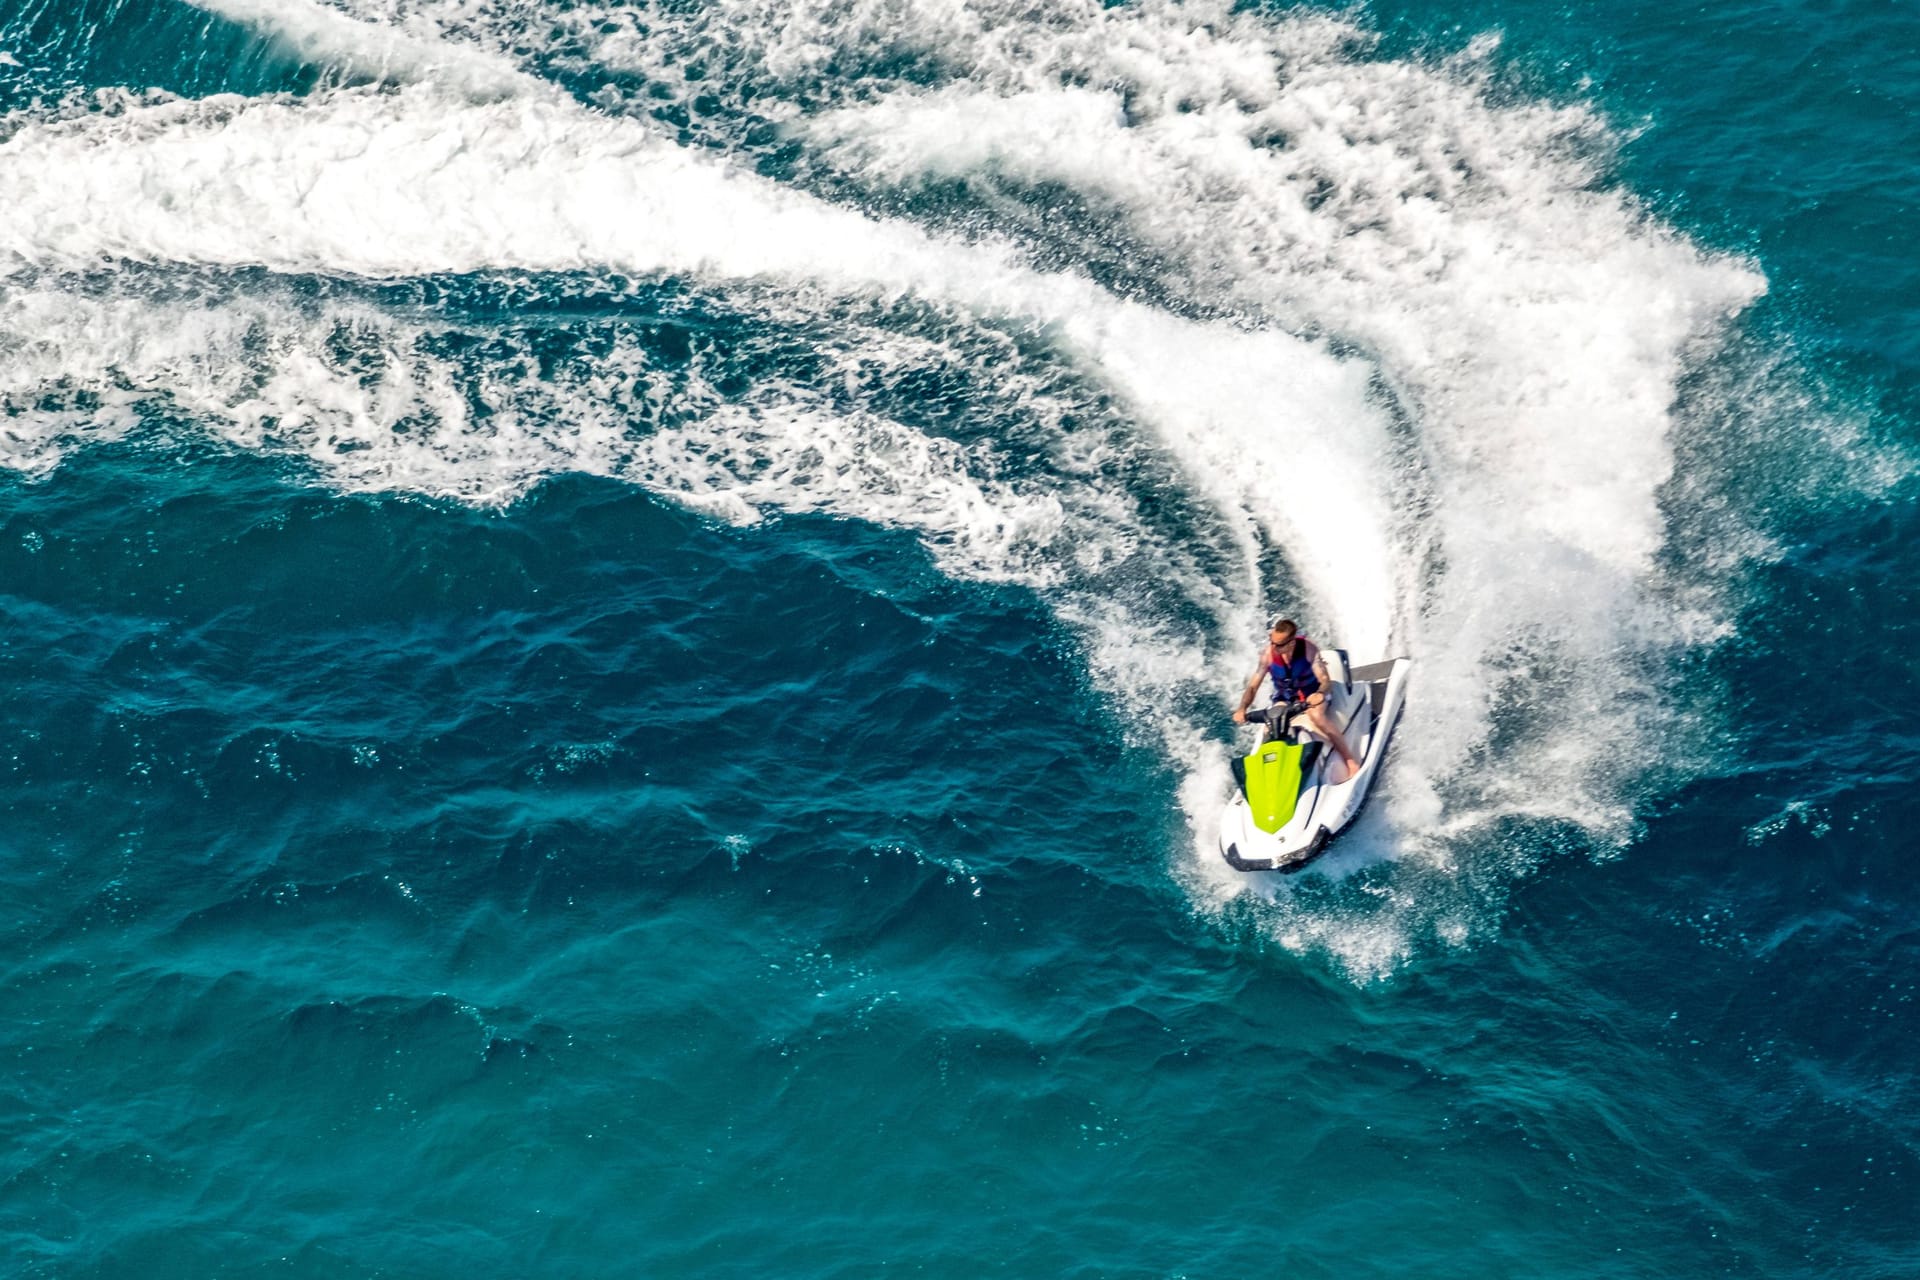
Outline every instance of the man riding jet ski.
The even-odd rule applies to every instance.
[[[1351,669],[1345,650],[1322,650],[1302,634],[1292,619],[1278,618],[1269,626],[1268,641],[1233,715],[1235,722],[1265,725],[1257,750],[1233,762],[1237,788],[1223,815],[1220,838],[1223,855],[1236,870],[1299,871],[1357,816],[1377,774],[1402,707],[1410,659],[1399,658]],[[1255,708],[1256,697],[1265,689],[1271,690],[1269,703]]]
[[[1325,662],[1315,642],[1299,634],[1297,626],[1291,619],[1279,618],[1270,624],[1268,644],[1245,689],[1233,717],[1235,723],[1246,724],[1248,710],[1265,681],[1271,681],[1273,708],[1297,707],[1296,714],[1303,714],[1315,734],[1334,747],[1347,766],[1347,777],[1358,773],[1361,764],[1327,711],[1331,683]]]

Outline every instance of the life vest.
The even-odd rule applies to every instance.
[[[1320,688],[1320,682],[1314,673],[1312,660],[1308,653],[1310,642],[1303,636],[1296,635],[1292,645],[1294,656],[1291,661],[1282,661],[1270,643],[1267,650],[1268,667],[1273,682],[1275,703],[1303,702]]]

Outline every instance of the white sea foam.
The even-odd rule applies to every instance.
[[[419,19],[388,24],[368,22],[308,0],[189,0],[195,7],[256,30],[290,57],[327,68],[338,82],[431,82],[483,100],[521,95],[543,96],[554,92],[546,82],[521,71],[507,58],[471,45],[447,41],[435,27]]]
[[[1399,640],[1433,661],[1425,664],[1399,774],[1440,782],[1489,734],[1490,703],[1504,695],[1488,665],[1520,645],[1588,670],[1581,711],[1595,711],[1606,689],[1635,687],[1634,665],[1713,624],[1674,614],[1648,592],[1667,532],[1657,496],[1673,474],[1671,410],[1682,371],[1763,286],[1749,265],[1704,253],[1648,219],[1623,192],[1595,187],[1590,154],[1607,140],[1603,123],[1581,107],[1489,106],[1478,60],[1442,68],[1340,59],[1301,60],[1273,33],[1264,68],[1247,65],[1264,29],[1240,20],[1228,41],[1197,25],[1158,54],[1117,40],[1095,46],[1076,32],[985,57],[992,71],[930,92],[909,89],[795,125],[828,160],[863,182],[894,186],[957,177],[990,189],[1061,183],[1123,217],[1126,229],[1181,268],[1176,286],[1216,305],[1221,299],[1361,344],[1414,419],[1417,465],[1430,501],[1423,530],[1441,566]],[[1571,793],[1603,744],[1562,742],[1540,771],[1513,760],[1518,790]],[[1066,66],[1079,78],[1120,89],[1060,83]]]
[[[1082,27],[1029,30],[1019,41],[949,36],[942,56],[972,65],[933,90],[905,84],[789,126],[821,160],[870,189],[962,181],[1000,209],[1024,192],[1067,187],[1163,263],[1166,286],[1199,302],[1278,318],[1289,327],[1334,334],[1367,352],[1411,419],[1408,448],[1377,454],[1376,472],[1408,466],[1423,518],[1400,563],[1415,608],[1399,619],[1396,643],[1423,661],[1395,764],[1389,810],[1403,847],[1445,867],[1461,841],[1490,819],[1520,816],[1576,824],[1611,843],[1630,831],[1637,762],[1618,745],[1626,734],[1684,753],[1683,727],[1649,690],[1675,653],[1719,633],[1712,600],[1676,591],[1657,567],[1668,533],[1660,498],[1674,475],[1674,406],[1682,373],[1708,353],[1765,283],[1748,263],[1704,252],[1647,217],[1628,194],[1597,183],[1596,161],[1612,142],[1604,122],[1582,106],[1493,105],[1486,94],[1490,43],[1441,68],[1330,55],[1359,32],[1149,6],[1145,18],[1109,13]],[[1488,755],[1500,726],[1531,720],[1510,746]],[[1243,882],[1215,872],[1208,891],[1231,896]],[[1248,509],[1271,528],[1275,514],[1256,497]],[[1370,969],[1350,941],[1328,944]],[[1211,831],[1196,823],[1205,868]],[[1286,937],[1314,934],[1296,919]],[[1368,639],[1340,636],[1364,654]]]
[[[979,580],[1012,581],[1043,588],[1059,582],[1056,555],[1066,520],[1059,498],[982,478],[993,469],[988,448],[960,446],[869,415],[836,415],[792,404],[775,410],[722,412],[647,436],[624,475],[648,487],[739,523],[757,522],[764,510],[848,515],[918,532],[950,573]]]
[[[0,348],[8,352],[0,387],[9,427],[0,437],[6,463],[27,471],[46,471],[72,448],[125,435],[143,408],[185,413],[235,448],[290,451],[308,459],[326,480],[350,489],[421,490],[482,501],[511,495],[555,470],[595,470],[597,433],[556,441],[553,428],[527,429],[527,408],[542,387],[525,387],[506,369],[478,378],[430,350],[425,327],[396,320],[373,308],[337,304],[315,309],[270,296],[198,301],[148,299],[132,295],[98,298],[65,290],[15,288],[0,299]],[[491,394],[500,410],[479,421],[472,408]],[[84,405],[103,400],[112,412],[90,413],[67,407],[68,399]]]
[[[1079,275],[1033,272],[1002,246],[958,244],[827,204],[658,139],[640,125],[543,99],[475,104],[417,86],[396,92],[339,92],[320,102],[216,100],[139,106],[110,119],[65,120],[20,128],[0,148],[0,195],[20,216],[0,230],[0,248],[19,268],[78,267],[114,259],[388,276],[504,269],[555,271],[604,269],[737,280],[765,279],[875,298],[909,294],[983,317],[1047,329],[1058,345],[1084,358],[1145,411],[1208,491],[1243,507],[1247,490],[1280,483],[1279,461],[1267,439],[1289,437],[1291,454],[1323,479],[1310,493],[1268,515],[1295,548],[1301,577],[1343,633],[1377,645],[1386,637],[1390,547],[1380,484],[1358,465],[1384,448],[1382,418],[1363,396],[1366,371],[1286,334],[1195,323],[1110,295]],[[1339,510],[1345,529],[1322,517]]]
[[[0,258],[16,276],[0,340],[38,346],[5,385],[15,402],[95,368],[116,369],[114,413],[73,417],[55,396],[3,438],[14,466],[46,467],[85,432],[123,432],[138,396],[163,393],[222,423],[235,444],[300,452],[335,483],[501,499],[560,469],[619,475],[743,521],[767,510],[830,512],[915,529],[952,573],[1031,583],[1083,637],[1095,675],[1176,764],[1196,852],[1183,876],[1196,896],[1292,947],[1329,950],[1359,975],[1388,971],[1428,937],[1457,943],[1528,857],[1481,846],[1492,824],[1511,819],[1618,843],[1632,827],[1638,756],[1618,749],[1628,727],[1684,754],[1686,724],[1660,688],[1670,657],[1719,633],[1713,573],[1678,579],[1665,568],[1681,386],[1765,284],[1751,265],[1691,245],[1601,178],[1614,134],[1585,106],[1494,99],[1487,43],[1444,65],[1368,57],[1364,32],[1321,14],[1274,19],[1217,5],[963,4],[919,0],[786,4],[733,0],[677,12],[575,8],[532,25],[506,6],[355,0],[340,11],[205,0],[321,62],[387,87],[284,100],[151,103],[98,119],[17,122],[0,152]],[[229,298],[200,309],[71,300],[30,281],[118,260],[379,277],[498,271],[668,273],[750,293],[772,323],[850,324],[844,312],[907,298],[1044,344],[1116,392],[1146,437],[1091,433],[1051,389],[1020,402],[1047,439],[1042,478],[1012,479],[1000,449],[941,439],[808,385],[772,383],[729,401],[692,374],[676,384],[627,344],[563,377],[477,371],[435,353],[429,320]],[[1211,836],[1226,784],[1214,708],[1251,658],[1254,623],[1266,604],[1288,607],[1360,657],[1410,651],[1421,663],[1379,816],[1330,865],[1360,887],[1343,900],[1298,897],[1220,867]],[[803,145],[802,174],[911,207],[923,184],[960,184],[993,228],[965,242],[828,201],[523,82],[543,30],[575,68],[641,73],[676,92],[746,97]],[[1206,559],[1149,523],[1088,449],[1163,456],[1219,521]],[[1004,348],[991,357],[883,328],[861,344],[899,362],[952,358],[1016,382],[1038,376]],[[1093,583],[1117,561],[1175,582],[1188,617]],[[1023,245],[1058,252],[1060,190],[1076,199],[1085,269],[1035,270]],[[1090,276],[1120,268],[1151,280],[1156,301],[1115,297]],[[342,369],[327,338],[345,324],[379,360]],[[843,353],[830,376],[860,382],[859,359]],[[1261,579],[1276,547],[1287,565],[1280,584]]]
[[[768,380],[734,401],[714,392],[698,357],[683,368],[658,368],[629,334],[587,360],[558,365],[542,376],[524,343],[494,336],[484,361],[462,361],[441,351],[446,328],[359,303],[252,296],[217,303],[81,297],[64,291],[15,290],[0,301],[0,347],[14,353],[0,378],[0,399],[14,425],[0,436],[0,458],[17,470],[43,473],[73,448],[123,437],[147,408],[185,414],[233,448],[295,455],[336,488],[368,492],[421,492],[485,504],[512,499],[546,477],[563,472],[604,475],[636,484],[739,524],[757,523],[767,512],[849,515],[918,532],[943,566],[956,576],[1053,588],[1085,552],[1121,550],[1095,532],[1104,524],[1127,525],[1123,499],[1094,480],[1062,497],[1042,485],[999,478],[1005,462],[988,441],[968,445],[930,436],[869,412],[836,410],[818,387]],[[857,350],[837,353],[848,376],[889,356],[887,335],[868,334]],[[106,376],[85,385],[74,375],[88,368]],[[51,389],[74,391],[69,405]]]

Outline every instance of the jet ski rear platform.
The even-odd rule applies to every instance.
[[[1377,777],[1402,708],[1411,659],[1401,657],[1350,669],[1345,650],[1322,650],[1330,680],[1327,709],[1361,763],[1351,779],[1337,753],[1309,734],[1304,716],[1267,729],[1257,749],[1233,762],[1237,788],[1222,817],[1220,841],[1223,857],[1235,870],[1297,872],[1326,850],[1328,844],[1356,818]]]

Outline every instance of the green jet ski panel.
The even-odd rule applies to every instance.
[[[1255,826],[1265,833],[1274,834],[1291,819],[1295,810],[1302,778],[1300,759],[1305,744],[1282,741],[1264,743],[1244,759],[1245,791]]]

